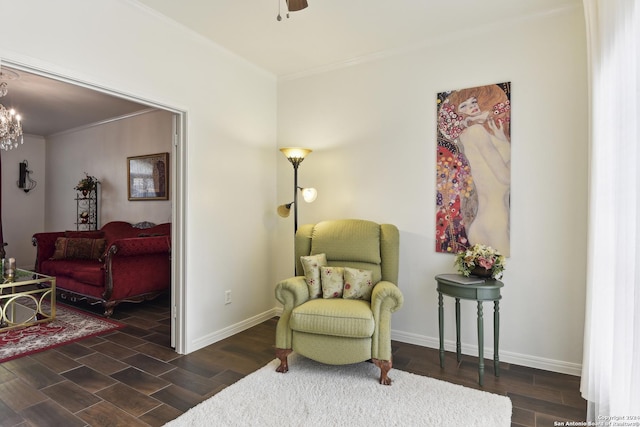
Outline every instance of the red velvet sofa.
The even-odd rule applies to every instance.
[[[37,247],[35,271],[56,277],[56,286],[60,298],[75,301],[85,300],[92,304],[103,304],[105,317],[111,316],[116,305],[122,302],[139,302],[152,299],[171,288],[171,223],[157,225],[146,222],[133,225],[123,221],[114,221],[106,224],[98,231],[68,231],[35,233],[32,238],[33,245]]]

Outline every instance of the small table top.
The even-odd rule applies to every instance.
[[[435,276],[437,283],[437,291],[452,297],[480,301],[489,301],[501,299],[500,290],[504,285],[501,281],[494,279],[486,279],[474,276],[467,277],[457,274],[440,274]]]

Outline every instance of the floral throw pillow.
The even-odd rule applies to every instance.
[[[321,254],[306,256],[302,256],[301,261],[305,275],[305,280],[309,290],[310,299],[320,298],[323,294],[322,292],[320,272],[320,267],[327,265],[326,255],[323,253]]]
[[[343,295],[344,281],[343,277],[344,271],[344,267],[320,267],[322,286],[322,292],[323,298],[341,298]]]
[[[51,259],[80,259],[101,260],[101,258],[105,249],[106,241],[105,239],[84,238],[73,238],[57,237],[55,244],[55,251]]]
[[[373,288],[372,271],[345,267],[344,270],[344,287],[343,298],[348,299],[355,299],[370,300]]]

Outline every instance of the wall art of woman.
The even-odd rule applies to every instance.
[[[509,232],[510,188],[510,115],[511,111],[510,96],[510,82],[442,93],[438,95],[438,124],[436,246],[436,251],[456,253],[476,243],[488,245],[500,251],[503,255],[508,256],[510,251]]]

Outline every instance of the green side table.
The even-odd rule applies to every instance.
[[[457,274],[441,274],[434,277],[437,283],[439,326],[439,344],[440,366],[444,368],[444,321],[443,294],[455,298],[456,322],[456,345],[457,361],[461,362],[460,323],[460,299],[473,300],[477,301],[477,318],[479,365],[478,369],[479,377],[479,384],[483,386],[484,366],[484,357],[483,353],[484,343],[483,301],[494,301],[494,366],[495,376],[499,376],[499,358],[498,354],[499,336],[499,302],[501,298],[501,289],[504,285],[501,281],[493,279],[484,279],[464,276]]]

